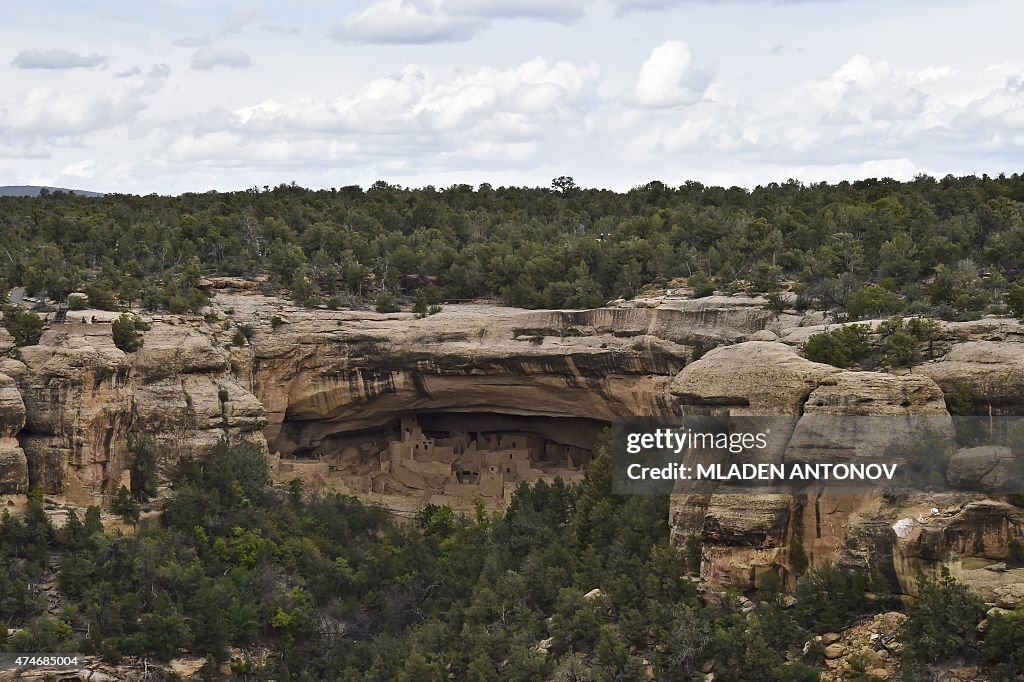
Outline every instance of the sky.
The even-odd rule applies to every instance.
[[[1016,172],[1024,171],[1024,52],[1019,39],[1024,3],[1016,0],[391,0],[252,2],[209,0],[149,0],[141,4],[110,0],[8,3],[0,29],[0,184],[32,184],[140,194],[242,189],[293,182],[316,189],[384,181],[405,186],[472,184],[547,186],[555,176],[571,175],[580,186],[626,190],[653,180],[745,186],[792,179],[810,182],[879,177]]]

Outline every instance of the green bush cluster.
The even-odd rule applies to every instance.
[[[941,326],[936,320],[928,318],[913,318],[905,320],[897,315],[882,322],[874,330],[870,324],[847,324],[811,336],[804,345],[803,352],[808,359],[842,368],[872,369],[884,365],[896,367],[909,367],[923,360],[934,356],[936,341],[940,338]]]
[[[20,306],[4,305],[2,309],[4,327],[13,339],[16,347],[36,345],[41,338],[44,327],[44,322],[42,318]]]
[[[144,340],[141,332],[147,328],[144,322],[136,316],[129,313],[123,313],[112,322],[112,332],[114,344],[121,350],[127,353],[134,352],[143,346]]]

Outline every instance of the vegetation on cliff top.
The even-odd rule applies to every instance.
[[[506,514],[463,517],[444,507],[428,506],[411,522],[394,522],[382,511],[341,495],[304,495],[298,481],[282,490],[268,488],[266,462],[257,449],[220,445],[203,464],[184,457],[173,472],[174,493],[159,525],[130,536],[102,532],[95,507],[56,533],[47,520],[39,493],[33,493],[25,519],[0,518],[0,555],[7,570],[0,574],[0,617],[20,629],[0,645],[9,651],[92,651],[114,661],[127,654],[165,661],[187,651],[223,661],[230,646],[273,651],[265,662],[236,662],[236,671],[246,679],[426,681],[437,680],[645,680],[649,668],[658,680],[699,680],[701,667],[713,660],[717,680],[817,680],[824,649],[803,644],[815,634],[843,627],[871,608],[891,607],[881,574],[848,573],[827,565],[811,569],[799,580],[795,607],[785,599],[778,577],[765,576],[756,607],[732,598],[710,602],[698,596],[680,555],[668,545],[666,498],[611,495],[610,463],[603,447],[581,486],[542,483],[519,487]],[[979,616],[977,603],[949,578],[922,582],[922,595],[906,624],[905,670],[911,675],[948,656],[967,661],[983,657],[1002,675],[1021,671],[1020,657],[999,654],[997,648],[1021,640],[1021,617],[994,619],[983,642],[973,628]],[[53,564],[53,552],[60,551],[58,578],[62,607],[50,616],[37,586]],[[136,447],[149,454],[143,470],[151,466],[151,443],[140,440]]]
[[[696,295],[743,290],[773,293],[783,281],[794,282],[798,305],[847,312],[854,318],[925,312],[947,319],[967,319],[987,311],[1024,310],[1024,287],[1013,283],[1024,275],[1024,175],[917,179],[906,183],[888,179],[828,184],[774,183],[750,191],[688,183],[676,188],[654,181],[625,193],[580,188],[569,178],[560,178],[551,189],[456,185],[448,188],[403,189],[380,181],[365,191],[357,186],[315,192],[290,185],[231,193],[186,194],[179,197],[111,195],[92,199],[60,194],[37,198],[0,198],[0,281],[60,300],[83,287],[93,304],[138,303],[150,309],[197,310],[206,300],[197,286],[201,275],[269,276],[271,287],[287,289],[301,303],[370,304],[379,294],[413,297],[417,290],[436,285],[446,300],[491,297],[523,307],[593,307],[615,297],[636,295],[644,285],[688,277]]]

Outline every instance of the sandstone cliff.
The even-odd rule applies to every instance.
[[[38,345],[18,349],[13,357],[0,362],[0,372],[11,379],[0,382],[1,396],[10,395],[12,422],[4,416],[4,444],[14,435],[23,450],[27,476],[5,484],[23,493],[28,484],[40,486],[46,493],[77,505],[103,504],[120,485],[129,483],[129,433],[152,435],[178,452],[200,451],[224,436],[265,442],[259,430],[264,424],[261,404],[230,374],[227,350],[215,346],[209,336],[177,321],[173,324],[157,322],[146,334],[144,349],[128,355],[114,346],[109,325],[61,325],[46,331]],[[18,459],[18,448],[6,445],[0,452],[14,452],[12,462]],[[23,402],[20,419],[17,406]]]
[[[640,300],[591,311],[530,311],[483,305],[454,305],[433,316],[301,309],[247,290],[218,292],[213,319],[167,316],[153,319],[141,350],[126,355],[113,345],[109,325],[61,325],[47,330],[38,346],[14,350],[0,362],[0,494],[15,501],[33,484],[73,505],[104,503],[128,478],[131,433],[153,435],[170,456],[190,452],[201,456],[221,437],[254,442],[267,450],[280,480],[298,476],[315,485],[333,486],[412,511],[430,499],[444,503],[444,479],[467,474],[457,462],[484,441],[446,439],[431,431],[453,432],[475,419],[481,431],[533,434],[543,463],[518,471],[524,481],[536,474],[577,473],[595,428],[622,416],[695,413],[791,417],[793,426],[783,447],[766,455],[780,461],[811,461],[819,455],[814,420],[838,415],[930,418],[949,431],[944,393],[966,385],[978,413],[1020,413],[1024,327],[1003,319],[944,325],[930,361],[903,375],[846,371],[802,359],[798,346],[821,327],[821,315],[772,315],[758,299],[729,298]],[[716,587],[750,588],[768,569],[791,573],[793,547],[799,542],[812,563],[836,559],[849,566],[882,570],[898,589],[910,591],[917,566],[947,563],[968,576],[982,564],[1006,558],[1008,540],[1022,534],[1019,508],[985,493],[1006,453],[958,453],[951,479],[967,490],[939,495],[918,494],[887,500],[878,495],[837,495],[825,488],[800,495],[748,495],[729,488],[672,498],[671,529],[677,544],[694,534],[704,541],[703,577]],[[908,432],[853,439],[859,445],[842,456],[855,459],[915,434]],[[407,417],[420,418],[424,448],[445,454],[436,462],[417,454],[417,445],[397,432]],[[244,344],[231,343],[241,325],[250,325]],[[396,468],[397,451],[407,452],[403,468]],[[513,454],[521,446],[493,442]]]
[[[798,544],[812,564],[835,560],[846,567],[879,572],[899,591],[913,593],[917,569],[946,564],[966,581],[982,585],[992,572],[973,573],[966,568],[1006,559],[1010,540],[1024,536],[1020,509],[1000,500],[985,500],[980,477],[990,474],[1000,462],[994,453],[961,452],[953,459],[955,475],[967,477],[980,466],[978,493],[910,493],[888,498],[876,492],[841,490],[815,484],[800,494],[748,494],[741,488],[722,486],[706,495],[680,494],[673,497],[669,518],[675,544],[682,545],[692,535],[703,540],[702,577],[717,587],[744,590],[755,587],[766,573],[780,571],[791,578],[793,554]],[[953,443],[953,426],[939,385],[925,374],[894,375],[872,372],[850,372],[809,362],[782,343],[743,343],[717,349],[683,370],[672,382],[671,390],[679,399],[684,413],[714,406],[732,415],[784,413],[795,416],[784,451],[764,454],[790,462],[815,462],[825,456],[833,460],[883,459],[891,452],[913,450],[920,439],[921,422],[943,438],[936,442]],[[988,362],[987,373],[972,366],[972,377],[993,397],[993,387],[1005,380],[1006,366]],[[1024,582],[1024,576],[1011,571],[1005,582]],[[936,449],[925,454],[939,458],[945,455]]]

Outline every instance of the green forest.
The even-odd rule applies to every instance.
[[[305,495],[299,482],[269,488],[265,458],[254,447],[221,445],[202,463],[183,457],[173,470],[173,493],[158,523],[129,534],[103,532],[96,507],[56,531],[48,522],[40,494],[33,493],[24,520],[0,517],[0,554],[7,569],[0,576],[0,618],[21,628],[0,646],[9,651],[94,653],[114,662],[127,655],[165,662],[186,650],[207,657],[211,677],[232,646],[269,655],[233,663],[238,680],[359,680],[421,682],[452,680],[586,681],[703,680],[702,667],[713,660],[716,680],[817,681],[825,649],[812,635],[841,629],[866,613],[891,609],[896,605],[880,572],[846,572],[832,565],[800,566],[794,605],[775,576],[764,579],[754,606],[743,606],[738,595],[711,599],[699,594],[690,576],[702,549],[691,541],[681,554],[668,545],[666,497],[612,495],[611,464],[605,438],[582,484],[521,484],[505,514],[457,515],[448,507],[427,506],[415,519],[398,521],[345,495]],[[920,575],[920,593],[901,629],[900,668],[905,680],[926,679],[929,667],[967,660],[999,680],[1024,672],[1024,610],[990,618],[984,637],[975,628],[986,607],[950,577]],[[61,556],[56,574],[62,603],[56,616],[46,613],[47,597],[31,590],[55,552]],[[117,506],[126,519],[138,519],[138,506],[121,499]],[[133,472],[144,492],[148,473],[137,465]]]
[[[285,184],[239,192],[156,196],[109,195],[95,199],[54,192],[37,198],[0,197],[0,291],[16,285],[61,302],[73,291],[85,291],[94,307],[140,305],[151,310],[196,311],[207,301],[197,285],[203,275],[267,277],[267,287],[305,305],[394,307],[396,301],[414,300],[424,307],[446,300],[493,298],[513,306],[587,308],[685,277],[695,296],[742,291],[775,295],[782,289],[796,293],[795,307],[835,311],[856,319],[903,314],[926,314],[949,320],[971,319],[989,312],[1024,312],[1024,222],[1024,175],[994,177],[920,177],[908,182],[880,179],[834,184],[773,183],[753,190],[705,186],[692,181],[675,188],[656,181],[623,193],[579,187],[571,177],[555,178],[550,188],[471,186],[403,188],[380,181],[365,190],[357,186],[315,191]]]

